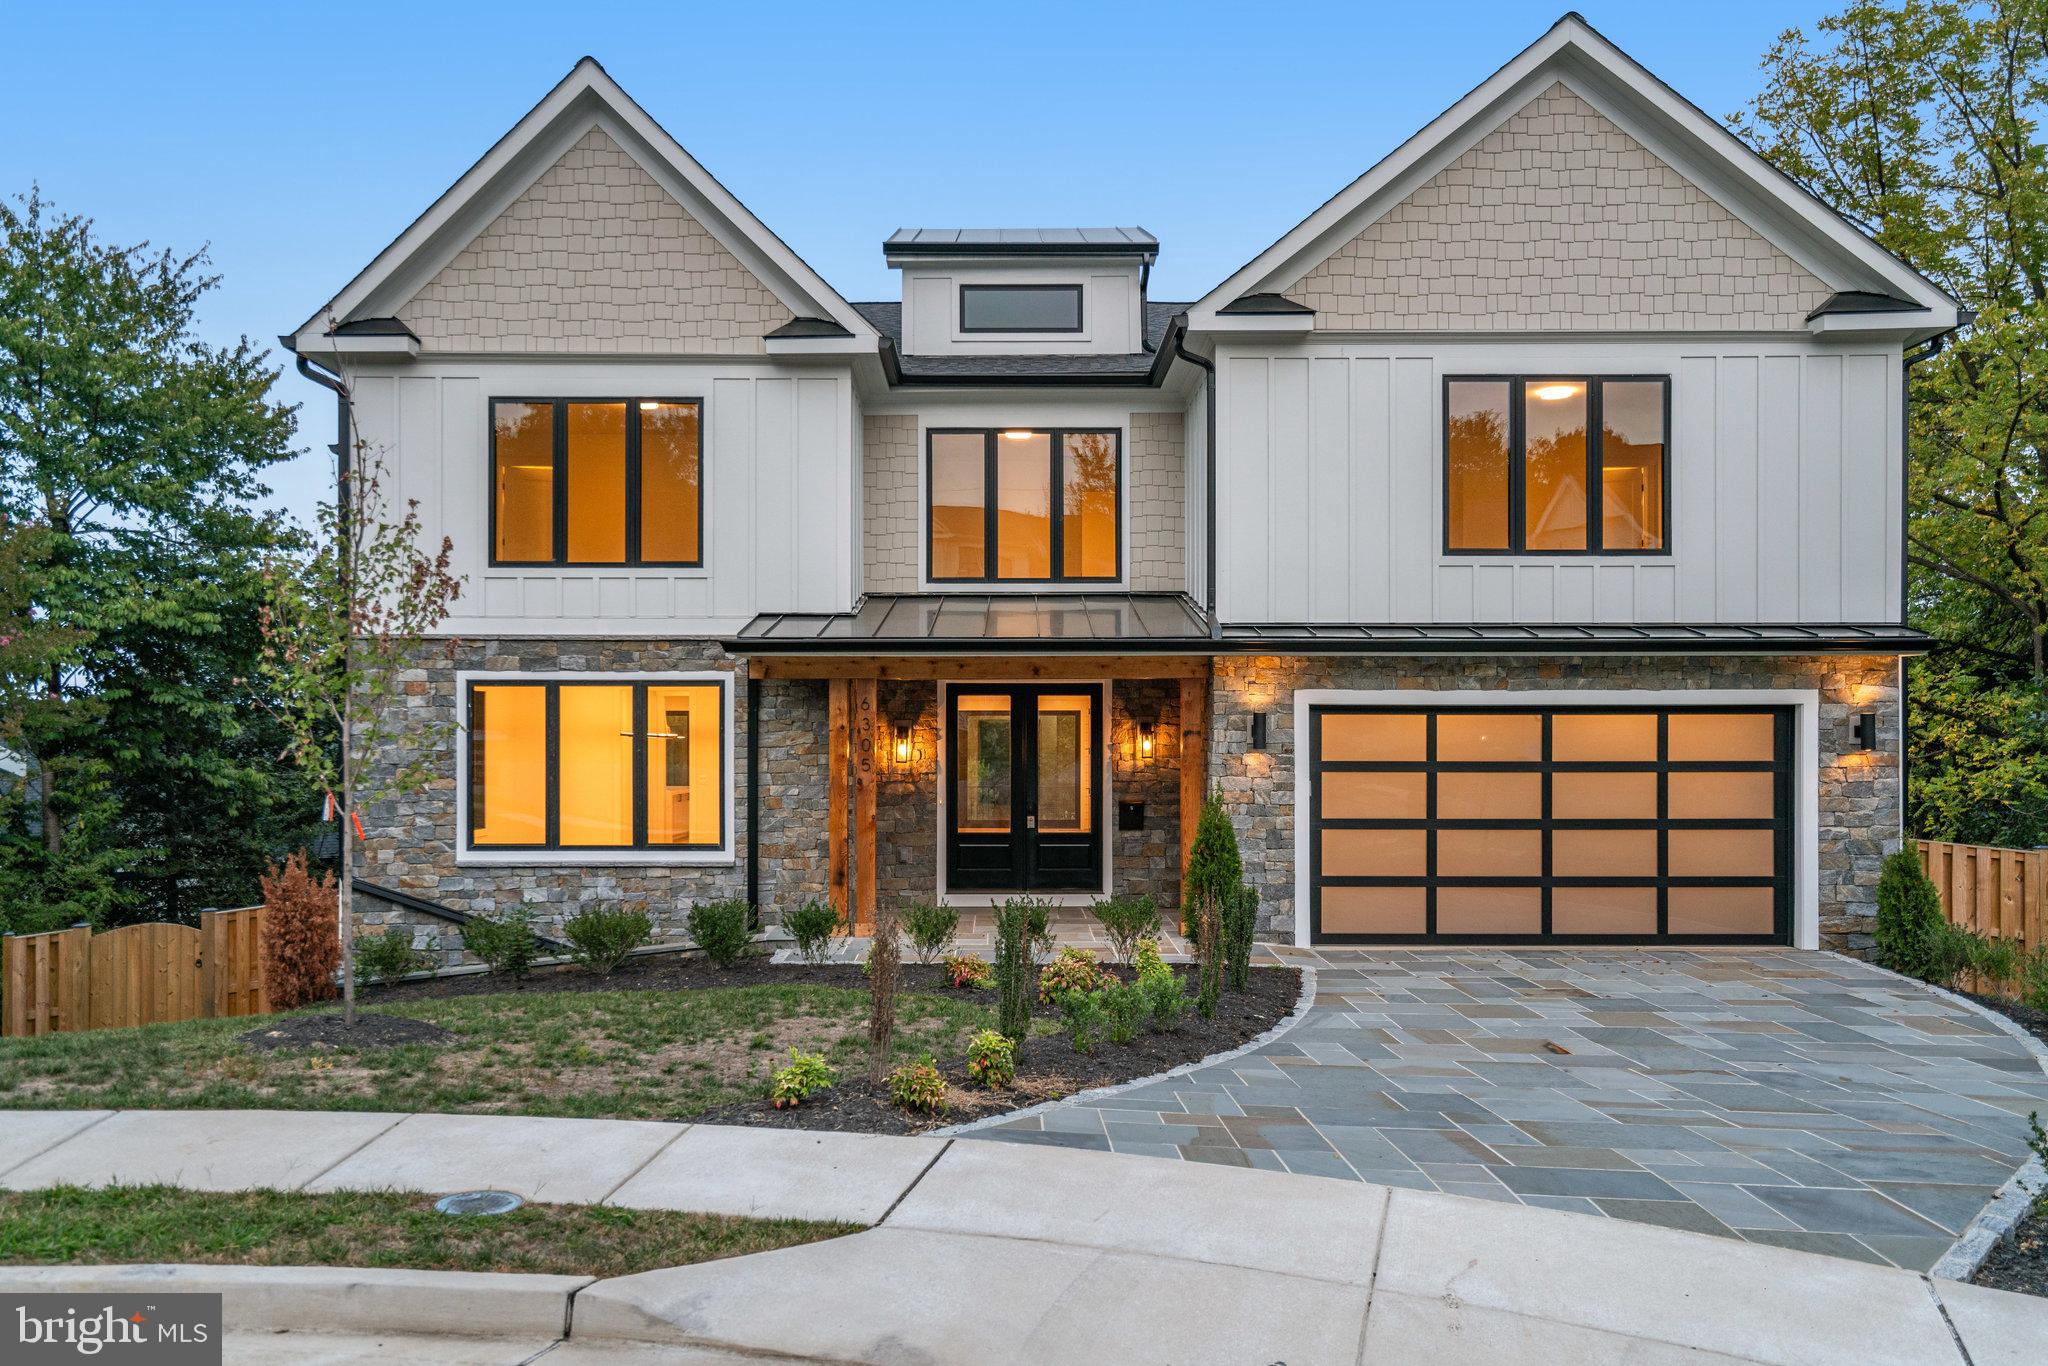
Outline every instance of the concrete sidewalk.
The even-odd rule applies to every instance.
[[[528,1278],[542,1317],[566,1299],[568,1327],[545,1360],[730,1360],[763,1356],[843,1362],[1248,1361],[1687,1362],[2032,1364],[2048,1358],[2048,1302],[1834,1258],[1606,1219],[1361,1183],[1017,1145],[757,1129],[486,1116],[135,1111],[0,1113],[0,1187],[164,1181],[212,1189],[510,1189],[548,1200],[861,1221],[870,1231],[818,1244],[566,1288],[559,1278]],[[421,1335],[436,1319],[380,1324],[368,1289],[324,1332],[318,1304],[342,1303],[335,1288],[389,1273],[202,1268],[0,1268],[6,1289],[191,1284],[196,1277],[229,1279],[230,1360],[526,1360],[537,1350],[531,1326],[494,1342],[451,1303],[440,1338]],[[312,1277],[315,1308],[291,1316],[289,1307],[291,1276]]]

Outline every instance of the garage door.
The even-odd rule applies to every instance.
[[[1792,713],[1779,708],[1412,709],[1328,706],[1310,713],[1310,933],[1315,942],[1650,942],[1747,944],[1790,942]]]

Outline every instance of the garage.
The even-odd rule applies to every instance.
[[[1774,944],[1791,940],[1793,712],[1777,707],[1484,706],[1422,707],[1316,705],[1306,712],[1310,941],[1331,944],[1404,942]]]

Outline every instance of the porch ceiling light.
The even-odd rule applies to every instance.
[[[1559,401],[1580,396],[1583,392],[1583,386],[1575,383],[1551,383],[1536,386],[1529,391],[1532,397],[1544,401]]]

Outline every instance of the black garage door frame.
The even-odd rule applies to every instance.
[[[1796,815],[1794,809],[1796,710],[1791,706],[1722,704],[1560,704],[1529,701],[1518,704],[1446,706],[1321,702],[1308,704],[1308,849],[1309,943],[1316,945],[1376,944],[1631,945],[1763,946],[1792,944]],[[1646,878],[1549,877],[1550,829],[1643,829],[1643,820],[1563,819],[1551,816],[1551,772],[1652,772],[1659,775],[1658,864],[1661,875],[1668,869],[1668,831],[1675,829],[1756,829],[1756,821],[1668,817],[1668,774],[1683,771],[1773,771],[1774,876],[1770,877],[1658,877],[1657,933],[1645,935],[1549,934],[1555,886],[1643,886]],[[1545,774],[1540,830],[1545,830],[1545,877],[1479,877],[1438,874],[1437,829],[1529,829],[1527,819],[1466,819],[1437,821],[1434,783],[1427,784],[1428,808],[1422,819],[1323,818],[1324,772],[1432,772],[1536,772]],[[1442,714],[1535,714],[1543,718],[1541,761],[1470,762],[1436,761],[1436,718]],[[1657,761],[1555,761],[1552,757],[1552,718],[1561,713],[1652,714],[1659,717]],[[1427,866],[1423,877],[1322,876],[1322,831],[1326,828],[1425,829]],[[1670,887],[1752,887],[1764,885],[1773,888],[1773,931],[1767,934],[1674,935],[1667,932]],[[1774,718],[1774,758],[1769,761],[1671,761],[1666,718],[1672,714],[1768,714]],[[1535,934],[1437,934],[1437,887],[1524,887],[1541,886],[1543,931]],[[1427,930],[1422,934],[1322,933],[1322,891],[1325,886],[1425,887]],[[1427,718],[1427,757],[1421,761],[1326,761],[1323,757],[1323,719],[1332,714],[1408,714]]]

